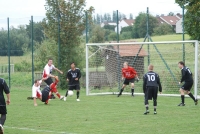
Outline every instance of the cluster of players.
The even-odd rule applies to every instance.
[[[153,71],[154,67],[153,65],[149,65],[148,67],[148,71],[143,77],[143,90],[145,97],[144,102],[146,109],[146,110],[144,113],[145,115],[149,113],[149,103],[148,101],[153,99],[154,113],[155,114],[157,114],[156,108],[157,106],[157,99],[158,89],[161,95],[162,91],[162,88],[160,80],[159,75]],[[178,62],[178,66],[181,70],[182,77],[179,83],[179,85],[181,85],[180,91],[181,97],[181,103],[177,105],[180,106],[185,106],[185,93],[189,95],[191,97],[195,104],[196,106],[198,103],[198,101],[193,95],[190,91],[193,85],[193,80],[192,73],[188,67],[186,67],[184,62],[183,61],[179,61],[181,62]],[[122,87],[118,95],[118,97],[121,95],[124,90],[125,87],[131,83],[131,88],[132,96],[134,96],[134,81],[136,80],[138,81],[139,79],[137,73],[134,68],[128,65],[128,62],[124,62],[122,70],[122,80],[124,80],[123,86]],[[182,85],[180,84],[184,82],[184,84]]]
[[[37,106],[37,102],[36,99],[40,99],[44,104],[48,104],[50,97],[51,99],[52,93],[55,93],[60,100],[62,100],[66,101],[68,94],[68,90],[74,90],[74,88],[77,92],[77,101],[80,101],[79,97],[80,91],[80,84],[79,79],[81,78],[81,74],[80,69],[76,68],[74,62],[71,63],[71,69],[67,71],[66,80],[68,83],[69,88],[66,92],[65,96],[61,96],[57,89],[57,87],[59,80],[58,76],[54,76],[52,73],[53,70],[55,70],[59,72],[61,74],[63,74],[64,73],[53,65],[53,61],[50,57],[50,59],[48,59],[48,62],[44,68],[42,78],[41,80],[35,80],[35,81],[32,87],[32,97],[34,101],[34,106]],[[43,80],[46,84],[46,85],[42,91],[40,90],[40,86],[42,82]],[[54,82],[52,78],[56,79],[54,80]]]

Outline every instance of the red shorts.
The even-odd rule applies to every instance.
[[[38,99],[39,98],[41,97],[41,92],[36,91],[36,95]]]
[[[52,91],[50,92],[57,93],[58,92],[56,88],[54,88],[50,90]]]

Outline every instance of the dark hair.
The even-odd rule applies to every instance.
[[[39,81],[39,80],[38,79],[33,82],[36,83]]]
[[[185,63],[183,61],[181,61],[179,62],[177,63],[182,65],[185,66]]]
[[[71,62],[70,66],[71,65],[74,64],[75,66],[75,62]]]
[[[50,60],[54,60],[52,58],[48,58],[48,62]]]

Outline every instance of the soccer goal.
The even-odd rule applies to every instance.
[[[97,95],[114,94],[118,94],[119,90],[124,82],[121,79],[121,68],[126,60],[129,64],[129,65],[135,68],[139,76],[140,80],[139,83],[135,82],[135,95],[143,95],[143,89],[142,91],[143,81],[143,75],[148,71],[147,68],[149,64],[154,64],[154,71],[160,75],[161,82],[163,89],[163,96],[175,96],[179,95],[179,91],[180,85],[178,84],[180,80],[181,76],[181,71],[178,67],[178,61],[184,61],[187,67],[189,67],[193,74],[194,82],[193,89],[191,90],[194,94],[196,98],[200,95],[198,91],[199,87],[200,77],[200,71],[197,67],[200,65],[199,60],[199,52],[198,54],[199,46],[199,42],[195,40],[188,41],[177,41],[155,42],[142,42],[108,43],[92,43],[86,44],[86,95]],[[130,94],[130,86],[127,86],[123,94]]]

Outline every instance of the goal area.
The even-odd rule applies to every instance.
[[[99,95],[114,94],[118,94],[120,89],[123,84],[121,72],[122,67],[124,62],[128,62],[130,66],[134,67],[138,74],[139,78],[139,82],[135,82],[135,95],[143,95],[143,76],[148,70],[148,65],[150,64],[154,65],[154,71],[159,74],[163,90],[162,92],[162,96],[180,96],[179,91],[180,87],[179,82],[181,78],[181,71],[178,67],[178,61],[184,61],[186,66],[189,67],[193,74],[194,83],[191,90],[194,94],[195,98],[199,98],[199,95],[200,71],[197,67],[200,65],[199,60],[199,42],[195,40],[190,40],[188,41],[176,41],[154,42],[137,42],[103,43],[90,43],[86,44],[86,95]],[[131,95],[131,88],[129,84],[124,90],[123,94]]]

